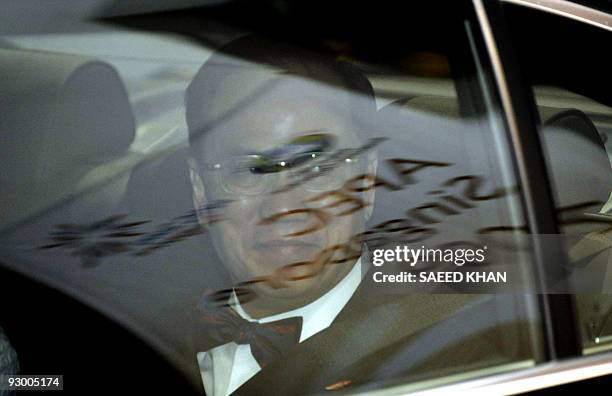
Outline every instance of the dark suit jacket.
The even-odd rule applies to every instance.
[[[283,357],[264,368],[237,390],[236,395],[256,395],[279,394],[293,395],[322,393],[331,387],[352,392],[378,388],[398,383],[405,383],[530,358],[531,346],[527,332],[526,317],[522,314],[521,297],[459,294],[384,294],[380,285],[372,282],[371,273],[367,273],[358,289],[330,327],[318,333],[285,353]]]

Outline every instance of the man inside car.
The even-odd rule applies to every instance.
[[[190,171],[195,211],[213,202],[228,202],[221,220],[210,224],[203,215],[200,222],[209,229],[210,238],[224,269],[230,274],[235,287],[204,297],[196,313],[201,337],[197,344],[197,360],[207,395],[219,396],[234,393],[302,393],[338,389],[388,379],[407,371],[418,373],[419,364],[430,362],[429,352],[418,356],[405,349],[411,337],[474,299],[469,296],[386,295],[367,281],[368,263],[366,250],[355,236],[363,232],[374,203],[374,183],[348,194],[341,188],[358,175],[376,175],[376,156],[365,138],[376,117],[374,94],[369,81],[353,65],[331,57],[249,36],[228,43],[204,63],[187,90],[186,109],[191,145]],[[483,350],[469,343],[456,343],[446,360],[430,359],[442,366],[472,359]],[[358,153],[350,158],[339,153]]]

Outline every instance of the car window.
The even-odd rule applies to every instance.
[[[523,72],[531,83],[540,120],[541,137],[547,157],[556,203],[559,225],[565,237],[565,246],[570,262],[569,272],[571,285],[579,318],[579,325],[584,354],[608,349],[612,329],[611,316],[609,253],[612,242],[609,237],[612,176],[609,138],[612,124],[612,98],[607,89],[610,85],[609,62],[599,51],[599,44],[610,42],[610,31],[560,17],[520,8],[508,7]],[[549,28],[542,32],[537,28],[543,23]]]
[[[526,239],[526,222],[502,116],[469,6],[458,1],[455,12],[438,19],[435,7],[415,7],[408,25],[391,23],[362,37],[354,33],[362,21],[391,15],[390,11],[336,24],[338,13],[325,16],[318,26],[306,31],[272,21],[257,25],[239,5],[83,22],[55,34],[18,32],[2,36],[0,52],[2,109],[0,147],[4,168],[0,185],[2,266],[71,296],[139,336],[176,367],[199,392],[217,396],[232,394],[306,394],[335,390],[354,392],[401,386],[416,389],[534,365],[542,359],[541,323],[533,287],[531,247]],[[313,9],[293,10],[305,16]]]

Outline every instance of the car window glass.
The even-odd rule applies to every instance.
[[[569,270],[579,321],[583,351],[589,353],[608,349],[610,336],[612,334],[609,261],[612,242],[610,238],[610,221],[612,173],[609,138],[612,124],[612,98],[607,88],[610,84],[610,62],[601,55],[599,45],[610,42],[610,32],[568,19],[520,8],[508,7],[513,25],[520,19],[520,30],[512,25],[524,74],[532,84],[539,118],[542,140],[547,157],[556,202],[559,224],[565,238],[565,246],[570,262]],[[549,27],[544,33],[537,28],[541,23]]]
[[[159,15],[99,23],[92,33],[6,34],[0,53],[1,94],[4,104],[0,141],[4,171],[0,177],[2,265],[73,297],[139,336],[175,366],[200,391],[217,396],[233,393],[319,393],[327,390],[366,391],[398,385],[420,388],[533,365],[542,359],[540,323],[532,287],[532,261],[519,188],[515,179],[503,119],[486,76],[485,58],[476,45],[478,31],[466,18],[434,19],[435,11],[416,8],[409,25],[414,38],[407,42],[398,39],[398,30],[372,32],[372,38],[354,37],[338,28],[327,36],[315,29],[298,40],[290,35],[266,35],[214,19],[223,11],[195,13],[191,24],[170,13],[162,23],[183,28],[180,32],[159,32]]]

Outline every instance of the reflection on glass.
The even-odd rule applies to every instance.
[[[480,111],[467,111],[485,87],[473,86],[470,76],[453,77],[446,54],[400,49],[390,64],[349,60],[330,50],[316,52],[248,35],[213,50],[187,39],[163,42],[144,33],[142,39],[155,49],[175,45],[187,51],[186,60],[126,59],[124,54],[100,62],[71,55],[9,49],[0,51],[0,66],[12,65],[7,74],[27,77],[5,81],[12,103],[42,101],[25,112],[11,107],[8,130],[15,131],[1,148],[8,159],[7,181],[19,188],[0,191],[9,211],[2,216],[2,265],[48,284],[103,312],[111,323],[128,327],[159,351],[209,395],[322,393],[328,390],[362,391],[396,385],[423,387],[426,380],[451,381],[533,364],[540,352],[531,297],[498,290],[516,292],[515,283],[530,284],[530,249],[521,238],[526,229],[496,106],[481,104]],[[515,276],[506,283],[406,282],[407,276],[512,271]],[[49,92],[22,85],[42,76]],[[64,52],[72,52],[69,38],[52,43]],[[15,60],[23,57],[37,67],[24,71]]]
[[[612,244],[610,210],[611,206],[612,176],[610,136],[612,121],[612,101],[609,94],[610,78],[610,64],[598,55],[599,43],[610,41],[610,32],[555,15],[508,6],[508,12],[512,14],[512,26],[519,52],[522,70],[532,86],[541,125],[540,131],[552,184],[559,224],[565,243],[571,277],[579,330],[584,354],[610,349],[612,330],[610,319],[612,274],[609,263]],[[548,26],[544,33],[540,27],[544,25]]]

